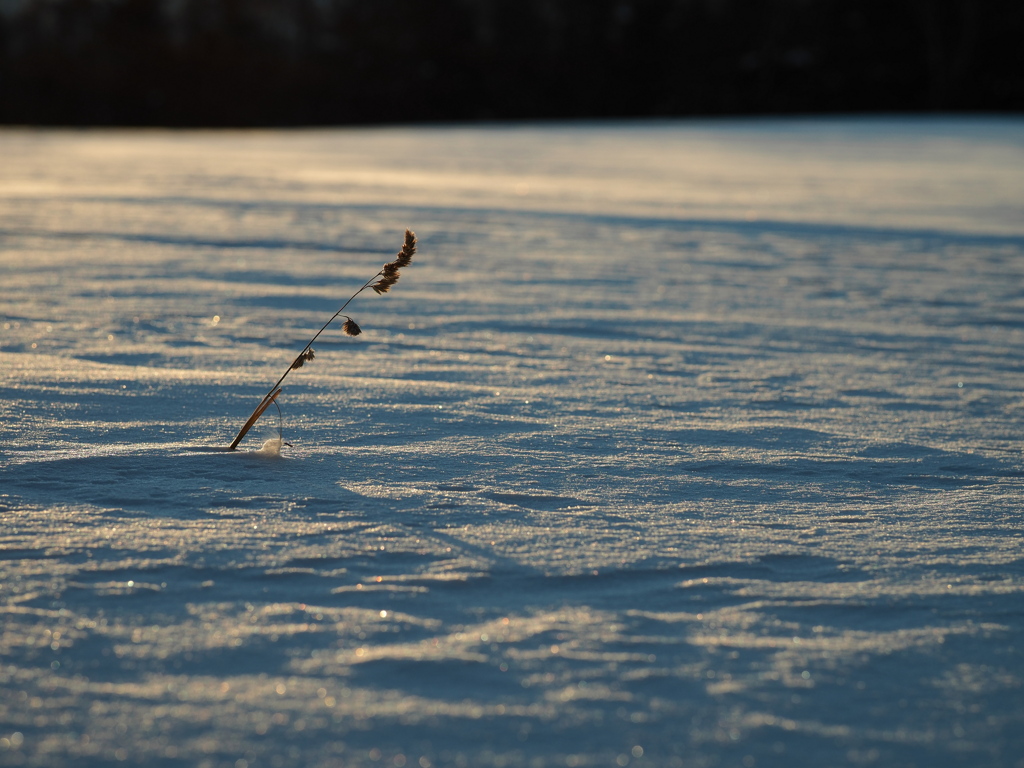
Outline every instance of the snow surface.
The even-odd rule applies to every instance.
[[[1024,119],[851,118],[262,132],[0,131],[0,765],[293,766],[1024,766],[1024,543],[1021,439],[1024,434]],[[314,362],[289,376],[282,396],[235,453],[220,451],[309,337],[400,245],[406,226],[418,232],[421,251],[389,295],[361,295],[350,308],[364,335],[324,334]]]

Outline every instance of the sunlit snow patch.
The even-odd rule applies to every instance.
[[[281,447],[286,444],[281,437],[277,437],[266,440],[258,451],[254,452],[259,455],[266,456],[281,457]]]

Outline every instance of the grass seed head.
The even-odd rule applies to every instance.
[[[415,235],[412,231],[407,229],[405,233],[405,238],[403,246],[393,263],[399,268],[403,268],[410,265],[416,250],[416,239]]]
[[[404,244],[394,260],[385,264],[380,273],[382,278],[370,287],[378,294],[386,293],[399,279],[399,270],[411,264],[412,258],[416,250],[416,238],[414,232],[406,229]]]
[[[308,348],[299,355],[294,361],[291,366],[292,370],[300,368],[307,362],[312,361],[315,357],[315,353],[312,348]]]
[[[396,270],[392,275],[382,276],[380,280],[375,283],[370,287],[379,295],[385,293],[398,281],[399,276]]]

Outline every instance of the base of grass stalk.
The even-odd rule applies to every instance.
[[[261,416],[264,412],[274,401],[282,391],[282,388],[278,388],[267,396],[263,400],[246,422],[227,449],[227,450],[232,451],[236,449],[238,445],[250,429]]]

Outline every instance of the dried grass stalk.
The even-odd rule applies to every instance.
[[[356,291],[312,338],[261,401],[230,444],[227,450],[235,450],[243,438],[264,412],[276,399],[282,390],[281,385],[290,372],[301,367],[316,358],[312,345],[327,328],[339,317],[346,317],[342,328],[347,335],[356,336],[362,332],[357,323],[343,312],[354,299],[367,288],[371,288],[378,294],[386,293],[398,280],[400,269],[410,265],[416,250],[416,236],[411,230],[406,230],[403,246],[394,260],[385,264],[381,270]]]
[[[274,403],[277,397],[281,392],[282,388],[278,388],[267,395],[266,395],[254,412],[250,416],[240,431],[234,442],[229,446],[229,450],[234,450],[238,443],[272,403]]]

